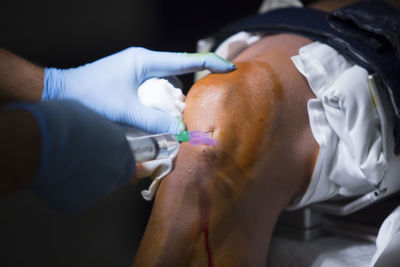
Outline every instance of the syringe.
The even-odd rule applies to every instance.
[[[216,140],[212,139],[209,132],[195,131],[183,131],[177,135],[168,133],[162,134],[140,136],[134,131],[126,130],[125,135],[135,159],[135,162],[138,163],[160,159],[177,157],[176,156],[179,150],[179,146],[180,142],[185,142],[190,141],[190,145],[199,145],[216,146]]]
[[[127,139],[135,159],[135,162],[138,163],[160,159],[168,158],[172,158],[176,156],[179,150],[179,143],[178,139],[176,135],[167,133],[165,134],[161,134],[141,136],[136,136],[126,131],[126,139]]]

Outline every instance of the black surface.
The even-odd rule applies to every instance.
[[[229,22],[254,13],[261,4],[261,0],[241,1],[237,0],[229,1],[225,0],[213,1],[207,0],[196,2],[177,0],[166,1],[146,0],[116,0],[56,1],[46,0],[28,1],[2,0],[0,6],[0,46],[12,51],[32,61],[45,66],[68,67],[81,65],[121,50],[130,46],[141,46],[155,50],[195,52],[196,41],[216,31]],[[187,76],[183,77],[185,86],[191,86]]]

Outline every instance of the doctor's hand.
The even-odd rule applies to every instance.
[[[23,103],[15,103],[8,106],[8,110],[16,110],[21,109],[27,111],[36,121],[40,134],[40,143],[39,168],[29,185],[31,189],[41,197],[49,206],[66,213],[72,213],[82,211],[90,207],[98,201],[105,198],[120,186],[126,183],[135,175],[135,162],[123,129],[116,124],[111,122],[75,101],[65,100],[55,100],[53,101],[43,101],[37,104]]]
[[[164,132],[177,133],[184,130],[184,124],[178,119],[159,110],[145,106],[139,101],[137,91],[141,83],[152,77],[163,77],[188,73],[206,69],[218,73],[227,72],[237,69],[234,65],[212,53],[191,54],[187,53],[158,52],[136,47],[132,47],[78,68],[64,69],[46,68],[44,76],[44,89],[41,100],[54,99],[74,99],[100,114],[113,121],[151,133],[157,133]]]

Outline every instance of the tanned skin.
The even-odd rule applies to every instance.
[[[4,49],[0,48],[0,106],[18,101],[33,102],[40,102],[43,90],[43,82],[44,68],[36,65]]]
[[[22,188],[27,185],[37,172],[39,168],[40,146],[41,143],[39,129],[35,120],[29,112],[21,110],[10,110],[0,112],[0,152],[0,168],[1,172],[0,179],[0,195]],[[31,102],[39,102],[43,91],[43,77],[44,69],[29,62],[28,61],[0,48],[0,108],[7,104],[18,101]]]
[[[216,147],[194,146],[184,142],[177,158],[174,171],[163,180],[157,193],[152,213],[133,266],[266,266],[269,243],[277,218],[281,211],[297,197],[304,193],[310,180],[319,149],[311,133],[307,111],[307,101],[314,96],[307,83],[291,62],[290,57],[297,54],[299,48],[312,41],[296,35],[283,34],[266,37],[248,48],[233,61],[238,69],[230,74],[210,74],[193,85],[187,97],[184,120],[189,130],[209,131],[217,142]]]

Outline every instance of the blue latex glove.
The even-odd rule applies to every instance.
[[[89,64],[76,68],[62,70],[62,69],[49,68],[45,69],[44,82],[44,88],[42,100],[51,99],[63,99],[68,98],[77,100],[98,113],[113,121],[152,133],[158,133],[165,132],[178,133],[185,128],[184,124],[178,119],[159,110],[142,105],[138,98],[137,89],[141,83],[150,78],[177,75],[207,69],[213,72],[229,72],[236,68],[233,64],[211,53],[193,54],[185,53],[157,52],[137,47],[132,47]]]
[[[44,101],[37,104],[20,103],[11,105],[8,109],[16,109],[21,108],[30,112],[37,121],[41,136],[41,154],[39,171],[31,182],[30,187],[35,192],[51,206],[56,209],[63,212],[75,212],[83,210],[89,207],[99,200],[104,198],[119,186],[134,177],[135,162],[124,133],[121,127],[109,121],[75,101],[67,100],[56,100],[52,101]]]

